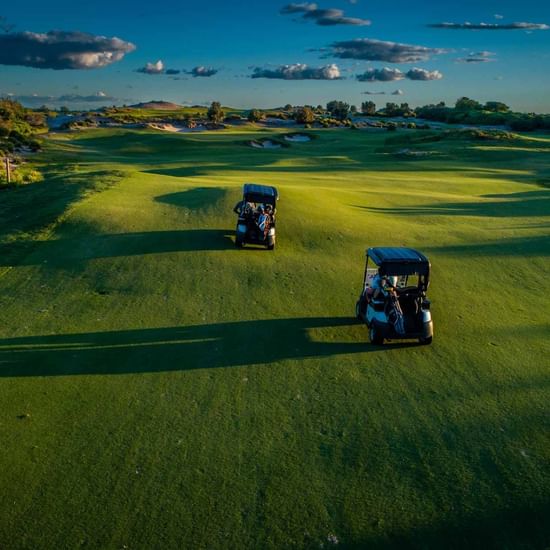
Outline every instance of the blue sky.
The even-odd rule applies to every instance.
[[[285,15],[280,13],[287,1],[224,2],[220,0],[147,3],[100,0],[83,4],[65,0],[29,1],[13,2],[0,8],[4,21],[15,26],[9,34],[14,36],[21,32],[44,33],[55,30],[118,38],[135,46],[135,50],[124,52],[119,60],[98,68],[86,69],[79,67],[57,70],[15,65],[16,49],[0,30],[0,94],[23,98],[36,94],[54,106],[60,96],[73,96],[73,107],[101,105],[102,96],[109,103],[128,103],[152,99],[161,99],[182,103],[205,103],[215,100],[237,107],[271,107],[287,104],[323,104],[332,99],[341,99],[357,105],[369,98],[381,105],[387,101],[408,102],[413,105],[442,101],[452,103],[463,94],[482,101],[501,100],[518,110],[550,112],[550,30],[480,30],[427,27],[441,22],[506,25],[516,21],[550,25],[550,3],[528,0],[521,3],[508,1],[416,2],[395,1],[386,3],[363,0],[331,0],[317,2],[318,7],[343,10],[344,16],[371,20],[371,25],[318,25],[315,18],[304,19],[304,11]],[[335,43],[347,42],[354,39],[366,39],[425,47],[435,50],[420,60],[409,63],[334,57],[335,49],[318,51]],[[255,68],[276,73],[280,65],[307,64],[311,69],[336,64],[341,78],[320,79],[250,78]],[[185,71],[177,75],[139,73],[138,69],[162,59],[165,69],[188,71],[201,66],[219,70],[212,77],[195,77]],[[355,75],[386,67],[401,71],[395,80],[358,82]],[[426,80],[411,80],[406,73],[414,67],[422,68],[431,76]],[[390,95],[400,89],[403,95]],[[383,95],[364,95],[366,91]]]

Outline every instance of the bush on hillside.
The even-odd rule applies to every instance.
[[[249,122],[259,122],[264,119],[264,116],[262,112],[256,109],[252,109],[249,113],[247,118]]]

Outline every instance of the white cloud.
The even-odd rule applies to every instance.
[[[273,79],[296,80],[337,80],[341,78],[340,70],[336,64],[330,64],[319,68],[311,67],[305,64],[293,64],[289,65],[283,65],[273,69],[254,67],[251,78],[264,78]]]
[[[164,73],[164,64],[161,59],[156,62],[152,63],[148,62],[144,67],[137,69],[137,72],[153,75],[162,74]]]

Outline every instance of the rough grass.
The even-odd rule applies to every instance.
[[[277,150],[252,150],[241,143],[267,134],[246,130],[186,135],[104,130],[57,137],[39,158],[50,167],[45,182],[1,193],[3,247],[19,246],[19,252],[0,256],[0,313],[0,548],[301,548],[338,547],[495,548],[542,548],[549,542],[550,439],[549,324],[550,191],[537,184],[548,180],[549,138],[492,144],[453,140],[428,144],[441,154],[411,163],[383,152],[386,132],[314,130],[319,139]],[[366,330],[352,318],[361,282],[365,247],[386,244],[418,247],[432,259],[435,336],[432,347],[401,344],[371,347]],[[231,210],[247,180],[280,187],[278,250],[236,250],[232,241],[235,220]]]

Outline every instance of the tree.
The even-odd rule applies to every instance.
[[[248,121],[253,122],[257,122],[261,121],[264,117],[262,112],[256,109],[252,109],[249,113],[247,119],[248,117]]]
[[[211,105],[207,112],[207,116],[208,120],[216,124],[218,124],[222,122],[225,116],[225,114],[222,108],[220,103],[214,100]]]
[[[357,107],[355,105],[351,105],[350,108],[350,113],[354,115],[357,113]]]
[[[376,104],[372,101],[366,101],[361,104],[361,110],[363,114],[371,116],[376,114]]]
[[[350,108],[349,104],[341,101],[334,100],[327,103],[326,110],[335,118],[341,121],[345,120],[349,114]]]
[[[507,105],[501,102],[495,101],[488,101],[490,102],[486,102],[483,108],[484,110],[501,113],[509,112],[511,108]]]
[[[483,106],[478,102],[469,98],[465,97],[460,97],[462,98],[458,99],[455,105],[455,109],[460,111],[481,110]]]
[[[305,106],[298,109],[296,113],[295,118],[296,122],[303,124],[312,124],[315,120],[315,114],[311,108],[307,106]]]
[[[293,106],[290,104],[286,104],[283,109],[285,111],[289,112],[293,110]]]
[[[385,110],[385,114],[388,116],[399,116],[401,113],[399,106],[396,103],[392,102],[387,102],[386,105]]]

